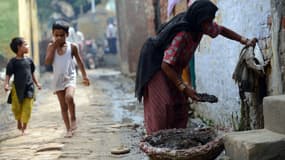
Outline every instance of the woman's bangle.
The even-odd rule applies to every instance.
[[[240,42],[242,44],[247,44],[247,41],[250,39],[243,37],[241,37]]]
[[[177,86],[179,91],[183,92],[187,86],[182,82],[182,83]]]

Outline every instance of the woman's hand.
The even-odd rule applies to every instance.
[[[200,99],[197,95],[196,91],[193,89],[191,89],[193,88],[188,85],[186,85],[186,87],[183,91],[183,92],[186,96],[191,98],[191,99],[195,101],[199,101]]]
[[[250,39],[243,37],[242,37],[240,41],[240,43],[241,43],[247,46],[253,46],[253,48],[256,44],[258,40],[257,39],[257,38]]]

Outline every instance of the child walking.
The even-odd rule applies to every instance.
[[[77,128],[76,123],[75,105],[74,100],[74,96],[76,84],[76,71],[75,64],[72,57],[75,57],[78,67],[81,71],[84,85],[89,86],[89,80],[86,74],[86,72],[81,58],[78,49],[75,44],[70,42],[66,41],[68,35],[69,25],[64,21],[56,21],[52,26],[53,41],[48,44],[47,51],[45,61],[46,64],[53,64],[53,82],[54,92],[57,96],[60,104],[61,109],[61,113],[67,130],[65,137],[68,138],[72,137],[73,131]]]
[[[11,102],[7,102],[12,104],[12,111],[17,122],[17,128],[22,131],[22,135],[23,135],[27,127],[31,114],[34,98],[34,82],[39,89],[41,89],[41,85],[38,82],[34,74],[35,66],[32,59],[24,56],[25,53],[26,55],[29,51],[29,47],[27,43],[22,37],[16,37],[11,40],[10,46],[11,50],[17,55],[11,59],[8,63],[6,69],[6,77],[5,81],[4,86],[5,91],[11,90],[9,97],[11,97]],[[11,87],[9,86],[9,82],[12,75],[14,75],[14,80]]]

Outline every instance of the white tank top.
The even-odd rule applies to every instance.
[[[63,90],[68,87],[71,86],[75,87],[76,85],[76,72],[75,65],[72,54],[71,43],[69,42],[65,42],[67,43],[67,47],[66,51],[63,55],[59,55],[56,49],[53,62],[53,73],[54,75],[53,88],[55,92],[58,91]]]

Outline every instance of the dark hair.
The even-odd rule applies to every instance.
[[[66,21],[60,20],[57,21],[55,21],[52,26],[52,31],[54,31],[56,29],[61,29],[65,31],[65,33],[67,33],[68,35],[69,25]]]
[[[15,37],[11,40],[10,45],[10,47],[13,52],[17,54],[18,50],[18,47],[22,45],[24,43],[24,39],[21,37]]]
[[[191,24],[191,27],[193,31],[201,31],[201,26],[202,22],[209,18],[214,19],[216,12],[218,9],[216,5],[212,2],[209,0],[196,0],[187,10],[185,17],[185,20]]]

